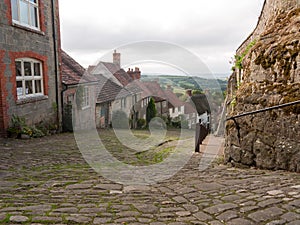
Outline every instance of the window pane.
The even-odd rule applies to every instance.
[[[33,94],[32,81],[25,81],[25,86],[26,90],[25,88],[25,93],[26,95]]]
[[[15,20],[19,20],[18,17],[18,7],[17,0],[11,0],[11,5],[12,15],[12,19]]]
[[[35,93],[42,93],[42,89],[41,86],[42,88],[41,84],[41,80],[35,80]]]
[[[31,21],[30,25],[36,27],[38,27],[37,12],[37,8],[32,6],[30,6],[30,15]]]
[[[30,0],[30,2],[35,3],[37,3],[37,0]]]
[[[21,67],[21,62],[16,61],[16,76],[22,76]]]
[[[17,81],[17,97],[20,98],[18,97],[23,96],[23,88],[22,81]]]
[[[29,24],[28,6],[28,3],[26,3],[21,0],[20,1],[20,22],[22,23]]]
[[[29,62],[24,62],[24,75],[27,76],[32,76],[31,65],[31,63]]]
[[[40,65],[40,63],[34,63],[34,76],[41,76]]]

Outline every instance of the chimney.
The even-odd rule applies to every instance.
[[[169,83],[167,86],[167,90],[168,90],[172,91],[172,87]]]
[[[119,69],[121,64],[120,63],[121,58],[120,60],[121,54],[116,52],[116,50],[114,50],[113,57],[113,63],[118,66]]]
[[[129,67],[127,72],[133,80],[139,80],[141,77],[141,72],[138,67],[134,67],[136,68],[134,70],[130,68]]]
[[[192,95],[192,91],[193,90],[190,89],[186,90],[186,96],[187,94],[190,98]]]

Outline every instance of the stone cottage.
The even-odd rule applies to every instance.
[[[83,67],[70,56],[62,50],[61,53],[61,58],[62,90],[61,94],[63,102],[62,115],[63,113],[63,131],[73,131],[73,126],[82,129],[86,129],[93,126],[94,122],[95,112],[95,90],[97,82],[96,78],[94,76],[90,76]]]
[[[5,0],[0,2],[0,12],[1,16],[0,31],[0,135],[5,137],[7,128],[9,127],[12,116],[25,117],[27,125],[32,125],[40,123],[47,123],[58,128],[61,121],[61,99],[60,94],[61,88],[60,67],[60,34],[59,21],[58,0],[47,1],[35,0]]]
[[[135,127],[136,122],[139,117],[139,113],[136,106],[141,100],[142,89],[137,84],[141,76],[141,72],[137,67],[135,70],[129,69],[128,73],[120,67],[121,63],[121,54],[114,51],[113,56],[113,62],[104,62],[100,61],[96,66],[90,66],[88,70],[89,74],[94,76],[98,79],[98,83],[96,93],[97,98],[96,105],[96,123],[97,127],[105,128],[112,126],[112,117],[114,112],[119,111],[123,111],[131,122],[131,127]]]

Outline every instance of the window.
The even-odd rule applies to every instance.
[[[72,104],[74,101],[74,94],[70,94],[67,96],[67,100],[68,104]]]
[[[124,98],[122,98],[121,101],[121,108],[126,108],[126,97]]]
[[[90,106],[90,102],[89,89],[86,85],[83,90],[83,95],[82,108],[86,108]]]
[[[43,79],[42,63],[41,62],[34,59],[26,58],[22,58],[24,59],[18,59],[15,61],[16,67],[17,98],[20,99],[31,97],[44,94]]]
[[[39,30],[39,9],[38,0],[11,0],[11,4],[12,16],[13,22],[20,25]]]
[[[132,96],[132,103],[133,105],[138,102],[138,99],[136,94]]]
[[[167,102],[165,101],[163,101],[162,106],[163,107],[165,107],[163,108],[167,107]]]

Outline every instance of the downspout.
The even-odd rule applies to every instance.
[[[63,106],[64,92],[66,92],[68,89],[68,85],[63,85],[62,88],[63,86],[61,93],[61,97],[60,95],[62,103],[61,107],[62,111],[62,118],[64,118],[64,104]],[[64,128],[63,123],[61,127],[63,128],[61,130],[64,132],[65,131]]]
[[[59,112],[59,108],[61,104],[60,105],[59,98],[59,82],[58,75],[59,77],[58,66],[58,57],[57,52],[58,54],[59,49],[57,49],[57,36],[56,27],[55,16],[55,0],[52,0],[52,21],[53,39],[54,54],[55,72],[55,83],[56,101],[57,108],[56,111],[56,118],[58,123],[59,129],[60,131],[61,129],[61,124]]]

